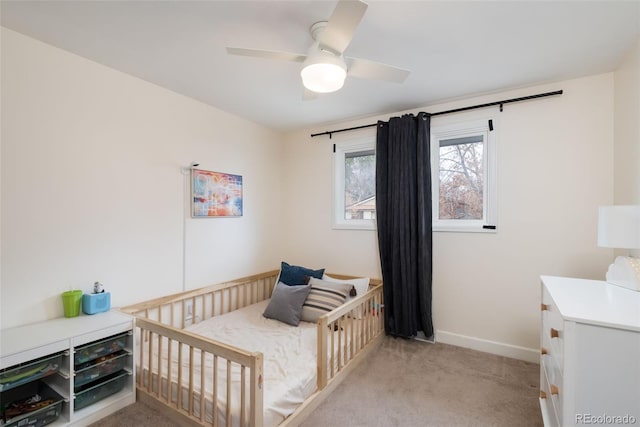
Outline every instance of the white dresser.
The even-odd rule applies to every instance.
[[[599,281],[558,277],[542,276],[540,388],[540,405],[545,426],[616,425],[640,425],[640,293]]]

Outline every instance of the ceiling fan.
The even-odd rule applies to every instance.
[[[302,63],[301,75],[304,87],[314,93],[329,93],[341,89],[347,76],[401,83],[406,79],[410,71],[389,65],[364,59],[344,57],[343,53],[350,43],[359,24],[363,17],[368,5],[360,0],[339,0],[331,16],[328,21],[317,22],[311,26],[310,32],[314,42],[306,54],[300,54],[276,51],[227,47],[228,54],[298,62]]]

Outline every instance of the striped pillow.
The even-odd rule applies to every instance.
[[[346,300],[353,288],[353,284],[330,282],[311,277],[309,281],[311,289],[302,307],[301,320],[309,322],[317,322],[318,318],[345,303]]]

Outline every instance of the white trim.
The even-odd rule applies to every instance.
[[[519,346],[473,337],[467,336],[445,331],[438,330],[435,334],[437,342],[443,343],[475,350],[511,358],[538,364],[540,363],[540,355],[539,350]]]
[[[332,225],[333,229],[376,230],[376,222],[372,219],[344,219],[345,207],[344,191],[345,183],[344,171],[345,159],[345,155],[349,153],[362,151],[375,150],[376,146],[376,141],[375,136],[355,139],[335,144],[333,164],[333,198]]]
[[[496,233],[497,229],[483,229],[484,225],[497,226],[497,131],[498,121],[492,116],[477,120],[466,121],[440,126],[432,127],[431,132],[432,206],[433,219],[432,223],[434,232],[481,232]],[[468,136],[481,134],[485,143],[483,147],[483,159],[485,175],[483,192],[484,196],[483,211],[483,220],[442,220],[438,219],[439,209],[439,176],[440,140]],[[493,122],[493,130],[489,130],[489,121]]]
[[[435,225],[434,223],[432,230],[434,232],[452,232],[475,233],[497,233],[497,229],[485,229],[481,226],[463,225],[454,225],[450,226],[442,225]],[[495,225],[494,223],[490,225]]]

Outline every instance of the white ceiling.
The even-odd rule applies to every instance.
[[[6,27],[277,130],[291,130],[367,116],[413,109],[449,99],[612,71],[640,37],[640,1],[471,1],[368,1],[369,7],[345,55],[372,60],[410,69],[412,73],[403,84],[348,78],[342,90],[311,101],[304,101],[298,63],[226,55],[225,46],[287,51],[305,53],[312,42],[308,29],[314,22],[329,19],[336,1],[56,1],[3,0],[0,5],[1,23]]]

